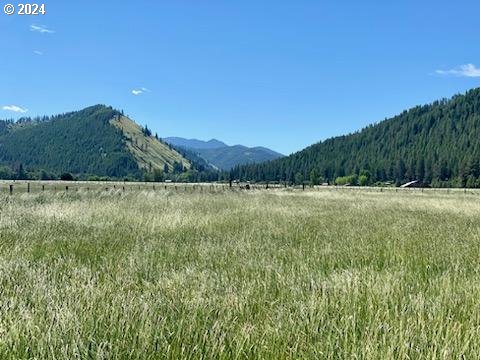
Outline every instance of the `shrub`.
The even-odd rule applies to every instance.
[[[357,185],[358,181],[357,175],[351,175],[347,176],[337,177],[335,180],[335,185]]]
[[[61,173],[60,179],[63,181],[73,181],[74,179],[73,175],[69,173],[63,173],[62,175]]]

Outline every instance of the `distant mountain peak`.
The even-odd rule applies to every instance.
[[[206,142],[212,146],[219,147],[217,148],[223,147],[227,147],[228,145],[221,141],[214,138],[211,139]]]
[[[163,139],[166,142],[174,146],[197,150],[204,149],[214,149],[228,147],[228,145],[216,139],[211,139],[207,141],[200,140],[196,139],[187,139],[179,137],[168,137]]]
[[[243,145],[237,145],[229,146],[223,142],[216,139],[205,141],[194,139],[187,139],[176,137],[170,137],[163,140],[175,147],[187,149],[196,153],[210,164],[219,169],[228,170],[236,166],[240,165],[256,163],[272,160],[282,157],[283,155],[264,147],[254,147],[250,148]]]

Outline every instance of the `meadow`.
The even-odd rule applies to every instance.
[[[275,359],[304,358],[367,359],[474,359],[480,356],[480,193],[417,191],[407,192],[321,189],[304,191],[283,189],[256,191],[176,192],[171,189],[123,191],[117,188],[106,190],[46,191],[26,193],[0,193],[0,359],[233,359],[254,358]]]

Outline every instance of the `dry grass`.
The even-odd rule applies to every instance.
[[[132,120],[124,116],[118,119],[116,118],[111,120],[111,124],[121,129],[128,139],[126,143],[129,150],[134,156],[140,168],[150,171],[150,167],[163,170],[166,163],[171,171],[173,168],[173,163],[176,162],[182,163],[186,168],[190,168],[190,163],[177,152],[153,137],[146,137],[142,132],[142,128]]]

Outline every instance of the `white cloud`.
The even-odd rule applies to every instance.
[[[478,68],[473,64],[464,64],[466,65],[461,65],[455,68],[447,70],[436,70],[436,73],[440,75],[446,75],[462,77],[480,77],[480,69]]]
[[[55,31],[49,29],[44,25],[36,25],[32,24],[31,26],[30,24],[30,31],[38,32],[44,34],[42,33],[46,33],[51,34],[55,32]]]
[[[151,92],[150,90],[144,87],[143,87],[139,89],[134,89],[130,92],[134,95],[137,96],[143,94],[143,93],[147,93]]]
[[[43,52],[38,50],[34,50],[33,53],[40,56],[43,55]]]
[[[2,107],[2,109],[6,111],[10,111],[18,113],[24,113],[28,112],[28,109],[25,109],[21,107],[14,105],[7,105]]]

